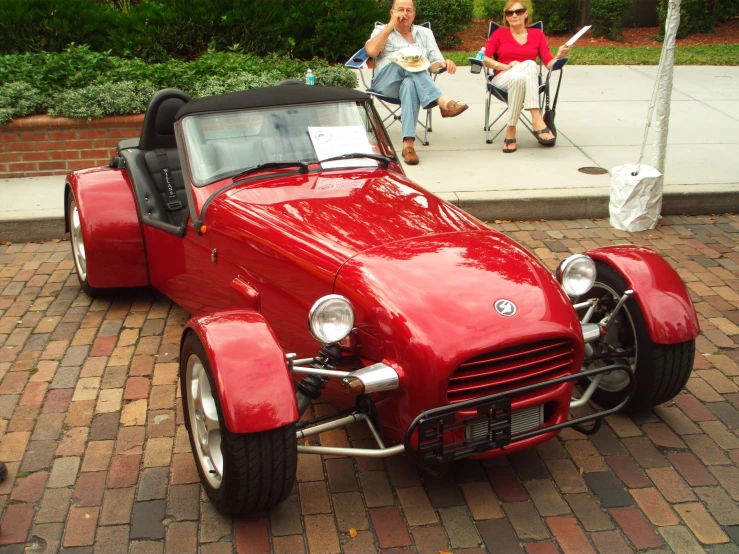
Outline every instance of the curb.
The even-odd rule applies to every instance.
[[[609,217],[609,191],[599,188],[563,189],[553,191],[529,190],[441,193],[437,194],[482,221],[509,220],[602,219]],[[671,185],[664,187],[662,215],[705,215],[725,213],[739,213],[739,183],[725,184],[693,185]],[[65,238],[64,217],[0,221],[0,242],[34,242]]]

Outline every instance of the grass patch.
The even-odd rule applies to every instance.
[[[568,64],[579,65],[658,65],[662,47],[627,47],[607,46],[600,47],[574,48],[570,54]],[[739,44],[725,45],[693,46],[679,46],[675,48],[675,65],[739,65]],[[470,61],[466,58],[475,56],[476,52],[446,52],[442,55],[451,59],[458,65],[468,66]]]

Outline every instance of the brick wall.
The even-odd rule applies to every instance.
[[[144,116],[140,115],[112,116],[94,120],[80,119],[52,118],[45,115],[16,119],[0,127],[0,178],[57,175],[63,175],[72,170],[109,164],[110,156],[115,155],[115,147],[120,140],[139,136]]]

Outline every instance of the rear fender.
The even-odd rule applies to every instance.
[[[700,332],[697,316],[688,291],[682,279],[663,257],[649,249],[636,246],[624,245],[600,248],[586,252],[591,258],[606,263],[617,271],[625,280],[629,288],[634,291],[634,297],[644,317],[650,339],[657,344],[676,344],[696,338]]]
[[[149,284],[148,270],[144,244],[138,213],[130,182],[124,170],[110,168],[97,168],[88,170],[71,172],[67,177],[64,200],[65,218],[65,230],[69,232],[68,196],[73,193],[79,210],[83,237],[87,258],[87,278],[90,286],[101,289],[145,286]]]
[[[287,365],[286,357],[269,325],[260,313],[249,310],[232,310],[192,317],[186,325],[184,333],[195,332],[205,348],[216,384],[226,426],[233,433],[253,433],[277,428],[296,421],[299,417],[296,396]],[[187,362],[181,358],[181,363]]]

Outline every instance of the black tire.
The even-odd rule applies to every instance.
[[[72,191],[68,189],[66,203],[66,212],[67,224],[70,234],[70,240],[75,266],[75,270],[77,274],[81,289],[90,296],[93,297],[106,293],[109,289],[104,289],[92,287],[88,282],[86,269],[87,265],[86,254],[84,247],[84,240],[81,239],[81,230],[79,235],[74,231],[78,227],[75,223],[75,217],[79,218],[81,215],[76,207],[76,200]],[[81,245],[82,250],[80,250],[80,240],[82,240]]]
[[[203,488],[215,507],[223,513],[238,515],[259,511],[281,503],[290,493],[296,480],[297,464],[297,450],[296,429],[294,423],[270,430],[247,434],[231,433],[226,427],[210,364],[205,351],[197,335],[191,332],[186,337],[182,345],[180,364],[180,377],[184,418],[189,433],[191,446]],[[196,453],[198,448],[191,425],[188,398],[187,366],[191,356],[196,356],[201,362],[211,388],[217,412],[221,436],[220,446],[223,457],[223,473],[219,487],[215,487],[210,484],[206,471]]]
[[[625,304],[605,339],[615,356],[598,362],[604,365],[623,361],[634,369],[636,384],[635,391],[623,411],[627,413],[639,412],[658,405],[673,398],[680,392],[687,382],[693,366],[695,351],[695,341],[691,340],[676,344],[663,345],[654,343],[649,337],[641,310],[633,296]],[[627,288],[625,281],[614,269],[602,262],[596,261],[596,283],[589,293],[581,298],[599,298],[609,295],[614,299],[608,302],[607,310],[596,314],[591,321],[597,321],[613,309],[619,298]],[[616,407],[624,398],[624,392],[618,389],[617,384],[609,390],[602,384],[594,393],[592,399],[604,408]],[[617,356],[618,351],[630,353],[622,357]],[[590,369],[598,365],[589,365]]]

